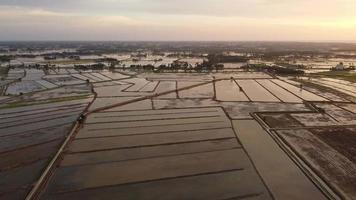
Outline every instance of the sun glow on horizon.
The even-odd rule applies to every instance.
[[[44,0],[30,1],[15,1],[5,0],[0,3],[0,40],[138,40],[295,40],[356,40],[356,1],[348,0],[316,0],[284,1],[274,0],[270,1],[264,0],[197,0],[193,2],[187,0],[175,1],[153,0],[109,0],[101,1],[97,0],[59,1]]]

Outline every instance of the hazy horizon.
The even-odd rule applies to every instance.
[[[301,0],[297,1],[285,0],[197,0],[192,2],[187,0],[176,1],[156,0],[81,0],[74,1],[66,0],[59,1],[50,0],[1,0],[0,5],[0,41],[214,41],[289,42],[356,42],[356,1],[350,0]]]
[[[356,45],[356,40],[345,40],[347,41],[339,40],[321,40],[319,41],[315,40],[316,41],[309,40],[311,41],[304,40],[306,41],[300,40],[269,40],[64,40],[66,39],[60,40],[41,40],[37,39],[33,40],[24,40],[18,39],[20,40],[0,40],[0,43],[15,42],[168,42],[166,43],[173,42],[181,43],[188,42],[195,42],[200,43],[198,42],[215,43],[213,42],[219,43],[217,42],[226,43],[230,42],[232,43],[236,42],[237,43],[241,42],[252,43],[260,43],[258,42],[267,43],[337,43],[349,43],[353,44],[354,42]]]

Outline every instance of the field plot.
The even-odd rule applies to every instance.
[[[217,100],[222,101],[249,101],[244,92],[240,91],[238,85],[234,82],[236,81],[228,80],[224,80],[222,81],[218,81],[215,83],[216,91],[216,96]]]
[[[104,107],[109,106],[115,105],[116,104],[121,103],[135,99],[140,97],[98,97],[100,98],[96,98],[92,105],[90,106],[89,110],[93,110]]]
[[[60,86],[63,85],[71,85],[85,83],[84,81],[77,78],[73,77],[70,75],[46,75],[48,76],[44,76],[43,79],[48,81],[52,83]]]
[[[266,124],[271,128],[288,128],[299,127],[303,126],[300,122],[291,116],[291,114],[287,113],[261,113],[259,115]]]
[[[66,68],[67,71],[71,74],[80,73],[78,71],[72,68]]]
[[[49,90],[39,91],[37,92],[11,98],[10,98],[0,105],[0,108],[7,107],[14,107],[44,104],[72,100],[77,100],[85,102],[91,101],[92,97],[90,90],[90,86],[84,85],[78,85],[74,86],[66,86]]]
[[[0,103],[2,103],[9,99],[9,97],[7,96],[0,96]]]
[[[356,83],[354,83],[344,80],[337,79],[331,78],[322,78],[322,80],[333,82],[337,83],[341,85],[346,85],[351,87],[347,89],[351,89],[353,87],[355,88],[356,87]]]
[[[169,91],[173,91],[177,89],[176,87],[177,83],[174,81],[160,81],[158,86],[157,87],[155,91],[155,93],[161,93]],[[175,92],[171,92],[171,93],[164,95],[162,95],[156,98],[177,98],[177,93]]]
[[[24,69],[12,68],[10,69],[9,69],[6,79],[7,80],[14,80],[24,77],[25,73],[24,75],[25,72]]]
[[[125,78],[128,78],[129,76],[116,72],[104,71],[102,72],[101,73],[101,74],[108,77],[113,80],[117,80]]]
[[[59,68],[57,71],[58,74],[69,74],[69,72],[64,68]]]
[[[150,82],[145,79],[141,78],[134,78],[130,79],[127,79],[123,81],[129,83],[133,84],[133,85],[129,87],[124,91],[129,92],[137,92],[141,89],[145,87],[146,85],[150,83]]]
[[[10,109],[0,109],[0,195],[1,199],[24,199],[33,185],[38,179],[50,160],[54,155],[70,130],[80,113],[84,111],[87,103],[80,101],[69,101],[65,102],[41,105],[21,107]]]
[[[356,153],[353,147],[355,146],[356,142],[355,138],[356,132],[354,128],[327,128],[323,129],[312,129],[311,131],[305,130],[282,130],[277,132],[280,137],[286,142],[286,144],[292,147],[297,155],[301,157],[308,165],[308,166],[326,181],[328,185],[332,187],[344,199],[356,199],[356,164],[355,159]]]
[[[103,81],[108,81],[112,80],[112,79],[108,77],[103,75],[100,73],[92,73],[90,74],[98,78],[99,78]]]
[[[24,81],[30,81],[37,80],[41,80],[42,78],[45,74],[43,70],[35,69],[25,69],[26,73],[24,74],[26,74],[24,78],[21,79]]]
[[[338,105],[340,107],[345,109],[355,114],[356,114],[356,104],[335,104]]]
[[[27,93],[35,91],[38,91],[46,89],[45,87],[44,87],[40,84],[35,81],[20,81],[22,82],[18,82],[12,83],[7,87],[6,92],[7,95],[17,95],[21,93]]]
[[[304,86],[305,89],[326,99],[337,102],[349,102],[349,100],[347,100],[335,94],[324,90],[325,91],[322,91],[318,89],[310,87],[308,87]]]
[[[290,92],[303,99],[307,101],[328,101],[328,100],[312,93],[305,90],[299,90],[301,89],[297,87],[287,83],[280,80],[275,80],[274,78],[273,82],[284,88]]]
[[[147,99],[145,100],[137,101],[132,103],[121,106],[120,106],[105,110],[106,111],[108,112],[113,111],[126,111],[143,110],[149,110],[153,109],[153,104],[151,99]]]
[[[314,111],[304,112],[296,112],[297,110],[292,111],[289,113],[281,113],[274,111],[270,113],[260,113],[258,114],[265,123],[271,128],[303,127],[324,126],[351,125],[356,125],[356,114],[351,112],[347,110],[332,104],[327,104],[319,103],[314,105],[319,108],[320,108],[319,112]]]
[[[153,85],[150,84],[154,82],[148,82],[144,79],[126,79],[129,81],[125,82],[121,81],[120,82],[116,81],[114,82],[100,83],[100,85],[104,85],[103,86],[95,87],[94,89],[98,96],[99,97],[142,97],[146,96],[151,95],[154,93],[147,90],[152,90],[156,88],[156,85],[153,89]],[[135,82],[139,84],[135,85],[129,82]],[[145,83],[147,83],[143,86],[141,86]]]
[[[57,71],[52,69],[48,69],[50,70],[47,70],[47,73],[50,75],[58,75]]]
[[[249,102],[241,102],[237,103],[233,102],[221,102],[221,104],[220,105],[224,107],[227,112],[232,119],[250,119],[252,118],[250,114],[256,112],[268,112],[279,111],[283,112],[290,111],[309,111],[309,107],[308,109],[304,104],[299,104],[291,103],[293,104],[285,103],[271,103]]]
[[[272,193],[275,199],[288,200],[294,199],[295,200],[309,199],[316,200],[325,200],[327,199],[319,189],[300,169],[288,156],[263,128],[259,123],[254,120],[233,120],[232,123],[238,138],[249,155],[259,173]],[[276,170],[277,162],[278,164],[278,169]]]
[[[24,73],[8,73],[6,79],[7,80],[16,80],[23,77],[24,75]]]
[[[252,100],[250,101],[255,101],[276,102],[280,102],[276,97],[272,95],[269,91],[264,88],[254,80],[235,80],[239,86],[243,88],[243,90],[247,96]]]
[[[262,85],[280,99],[284,102],[291,103],[302,103],[302,99],[301,99],[295,95],[289,92],[283,88],[274,83],[270,80],[265,79],[267,80],[259,79],[261,80],[255,80]]]
[[[214,96],[214,90],[213,85],[214,84],[211,83],[207,84],[189,89],[180,91],[178,93],[179,98],[208,98],[212,99]],[[188,87],[194,85],[200,84],[203,82],[185,82],[179,81],[178,84],[178,89],[185,88],[183,87]]]
[[[344,109],[331,104],[316,104],[317,106],[325,110],[325,112],[336,120],[337,120],[340,125],[356,125],[356,114],[348,111]]]
[[[313,79],[312,82],[318,83],[322,85],[336,90],[351,96],[354,97],[356,97],[356,86],[352,85],[348,85],[340,83],[333,81],[321,79]]]
[[[140,92],[153,92],[156,88],[159,83],[158,81],[152,81],[154,82],[150,82],[145,85],[145,86],[140,89]]]
[[[191,74],[185,73],[153,73],[148,74],[142,74],[137,76],[139,77],[143,77],[149,79],[147,80],[164,81],[206,81],[210,81],[213,79],[211,75],[204,73],[195,73]]]
[[[125,83],[116,81],[108,81],[110,82],[105,82],[93,83],[93,85],[95,88],[104,87],[110,86],[123,85],[129,85],[129,83]]]
[[[109,97],[122,96],[122,90],[126,89],[127,88],[131,86],[129,85],[114,85],[112,86],[95,87],[94,89],[95,91],[98,95],[98,97]]]
[[[219,106],[222,104],[211,99],[153,99],[153,105],[155,109],[182,108],[187,108],[198,107],[196,108],[203,107],[208,107]]]
[[[271,76],[265,73],[261,72],[240,72],[236,73],[214,73],[214,76],[218,79],[230,79],[232,76],[235,79],[265,79],[272,78]]]
[[[3,87],[7,85],[12,82],[14,81],[12,80],[0,80],[0,87]]]
[[[71,76],[75,78],[83,81],[90,80],[92,82],[96,82],[92,80],[91,80],[87,77],[82,75],[82,73],[80,74],[71,74]]]
[[[154,99],[153,104],[155,109],[181,108],[207,107],[219,106],[224,107],[229,116],[233,119],[252,119],[250,113],[257,112],[272,112],[279,111],[284,112],[288,111],[292,112],[295,111],[311,111],[303,104],[299,104],[291,103],[293,104],[283,103],[270,103],[248,102],[220,102],[214,101],[210,99],[169,99],[165,100],[161,99]]]
[[[293,116],[292,117],[305,126],[325,126],[336,125],[339,123],[336,121],[328,115],[327,114],[313,113],[294,113],[289,115]]]
[[[50,90],[42,91],[26,96],[22,97],[23,102],[24,101],[32,101],[30,100],[38,101],[42,100],[43,101],[54,99],[59,99],[59,100],[67,98],[80,99],[85,99],[90,98],[91,94],[91,87],[88,85],[75,85],[73,86],[65,86],[58,88],[57,88]]]
[[[48,89],[49,89],[53,88],[58,87],[58,86],[52,83],[45,80],[37,80],[36,82],[43,86],[44,87]]]
[[[271,199],[267,191],[235,136],[229,120],[220,108],[203,108],[199,109],[181,109],[108,112],[100,112],[89,116],[88,121],[68,148],[63,160],[45,190],[42,199],[110,199],[114,198],[127,199],[138,199],[153,200],[158,198],[156,194],[165,199],[230,199],[248,196],[264,199]],[[211,118],[215,118],[216,122],[211,122]],[[172,124],[169,120],[176,121]],[[100,125],[106,123],[106,127]]]
[[[88,79],[92,82],[98,82],[103,81],[103,80],[93,75],[91,74],[93,73],[81,73],[80,75],[84,76],[84,78],[85,76],[87,80]]]

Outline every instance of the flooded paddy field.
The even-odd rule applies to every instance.
[[[39,69],[33,69],[29,68],[31,69],[25,69],[25,76],[21,79],[25,81],[37,80],[41,80],[42,78],[45,74],[43,70]]]
[[[222,80],[224,81],[219,81],[215,83],[216,91],[216,96],[217,100],[222,101],[249,101],[248,97],[246,95],[243,91],[240,90],[238,86],[234,80]]]
[[[89,110],[93,110],[98,109],[104,107],[111,106],[116,104],[123,103],[127,101],[129,101],[139,98],[137,97],[103,97],[97,97],[93,103],[90,107]]]
[[[346,103],[344,104],[335,104],[338,106],[355,114],[356,114],[356,104]]]
[[[236,82],[243,90],[252,102],[253,101],[257,101],[276,102],[280,102],[278,98],[277,98],[273,95],[261,85],[256,82],[257,81],[251,80],[236,80]]]
[[[303,169],[310,172],[315,173],[314,177],[321,177],[326,185],[328,189],[335,191],[338,195],[345,199],[356,199],[356,194],[353,188],[355,188],[355,173],[356,167],[354,146],[356,142],[356,120],[355,122],[356,114],[349,109],[354,107],[352,103],[346,104],[314,103],[317,110],[306,112],[276,112],[258,113],[259,118],[265,123],[272,134],[276,134],[278,141],[287,147],[287,152],[294,154],[300,159],[300,163],[304,165]]]
[[[202,98],[213,99],[215,95],[214,89],[214,85],[211,83],[200,86],[191,88],[192,89],[183,90],[179,91],[178,94],[179,98],[193,98],[191,99],[198,98]],[[178,89],[179,89],[195,85],[200,84],[205,82],[185,82],[181,81],[176,83],[179,85],[177,85]]]
[[[25,75],[25,71],[24,69],[16,68],[10,68],[7,74],[6,75],[5,79],[8,80],[18,80],[16,79],[23,78]]]
[[[296,103],[300,103],[303,101],[299,97],[279,86],[270,80],[266,80],[263,79],[259,80],[255,80],[273,94],[279,99],[283,102]]]
[[[232,121],[234,129],[239,140],[249,154],[250,157],[259,173],[265,182],[275,199],[311,199],[318,200],[327,199],[313,183],[288,156],[258,122],[252,119],[244,119],[242,120],[234,120]],[[279,168],[276,170],[276,165]]]
[[[346,110],[343,108],[336,105],[338,104],[333,105],[327,104],[316,104],[317,107],[321,108],[331,117],[336,120],[339,124],[348,125],[356,125],[356,114],[353,112],[348,111],[350,110]]]
[[[0,181],[0,195],[1,199],[24,199],[29,191],[40,176],[43,171],[59,148],[66,136],[70,132],[74,122],[85,109],[88,104],[88,100],[81,100],[77,101],[70,101],[32,106],[19,107],[8,109],[0,109],[0,176],[2,177]]]
[[[295,164],[288,159],[289,154],[285,154],[263,128],[270,131],[280,131],[311,130],[317,127],[347,128],[356,124],[354,109],[351,102],[343,101],[338,103],[311,90],[300,90],[299,85],[294,85],[261,72],[207,73],[148,73],[132,74],[95,70],[70,72],[66,70],[55,74],[41,74],[37,71],[32,71],[33,76],[29,80],[42,86],[42,90],[12,97],[4,105],[5,109],[0,109],[0,130],[4,141],[0,145],[3,149],[0,155],[5,157],[0,162],[6,177],[6,181],[12,181],[15,187],[0,186],[0,195],[26,195],[40,175],[47,176],[48,182],[40,182],[39,199],[108,199],[112,198],[155,199],[161,190],[169,191],[177,199],[236,199],[248,197],[254,199],[272,199],[276,196],[283,198],[289,195],[296,197],[311,195],[315,199],[325,199],[322,193]],[[282,173],[296,182],[278,185],[278,181],[283,180],[282,176],[270,176],[268,165],[261,164],[261,153],[253,141],[261,142],[265,152],[277,152],[267,157],[283,166],[284,170],[274,171]],[[54,165],[49,166],[51,177],[43,171],[53,157],[79,117],[83,112],[85,116],[80,127],[76,127],[72,140],[68,140]],[[256,140],[249,140],[248,150],[241,143],[240,136],[245,139],[249,135],[260,134]],[[17,188],[24,188],[22,193],[10,193]],[[18,178],[30,171],[34,171],[23,179]],[[22,154],[30,155],[23,159]],[[301,186],[292,191],[299,183]],[[286,141],[285,145],[293,146]]]
[[[315,81],[313,80],[317,80],[316,78],[312,78],[300,77],[302,78],[294,79],[299,82],[299,85],[302,84],[304,89],[324,98],[334,102],[356,102],[356,97],[352,96],[353,95],[347,94],[350,92],[344,92],[340,90],[337,88],[331,87]]]
[[[22,105],[22,106],[27,105],[41,104],[55,102],[70,100],[81,99],[91,98],[91,87],[87,85],[76,85],[74,86],[68,86],[42,91],[34,92],[27,94],[26,94],[19,96],[15,96],[7,98],[0,106],[0,108],[5,107],[16,107]]]
[[[36,82],[43,86],[44,87],[48,89],[51,89],[57,87],[59,86],[57,85],[45,80],[37,80]]]
[[[17,95],[21,93],[29,93],[35,91],[40,91],[46,89],[44,86],[39,83],[38,83],[35,81],[22,81],[20,82],[16,82],[9,85],[6,90],[6,95]]]
[[[292,85],[280,80],[272,80],[273,82],[299,97],[307,101],[328,101],[328,100],[315,94],[310,92],[303,89],[301,89],[293,85]]]
[[[211,75],[207,73],[147,73],[145,74],[140,74],[136,77],[142,78],[146,78],[147,80],[164,81],[210,81],[213,79]]]
[[[232,119],[252,119],[250,113],[267,111],[311,111],[303,104],[296,104],[274,103],[270,103],[236,102],[218,102],[208,99],[182,99],[160,100],[156,99],[158,100],[153,100],[154,108],[158,109],[177,108],[185,108],[204,107],[208,107],[219,106],[224,107],[225,110]]]
[[[174,91],[170,93],[156,97],[158,98],[170,98],[174,99],[177,98],[177,93],[175,92],[173,92],[177,90],[177,85],[176,81],[160,81],[157,87],[156,88],[155,92],[157,93],[161,93],[169,91]]]
[[[330,116],[326,114],[316,113],[294,113],[289,115],[296,120],[304,126],[321,126],[336,125],[337,123],[337,121]]]
[[[130,79],[127,79],[124,81],[131,84],[133,84],[124,91],[129,92],[137,92],[141,90],[139,89],[143,89],[146,85],[150,83],[150,82],[145,79],[141,78],[134,78]]]
[[[270,128],[305,127],[333,126],[356,125],[356,114],[348,110],[343,108],[337,104],[321,103],[314,103],[315,107],[322,110],[310,110],[306,112],[299,110],[292,111],[288,113],[282,113],[275,111],[264,113],[262,111],[258,114],[261,118]]]
[[[294,152],[315,172],[325,180],[328,185],[340,195],[343,199],[355,199],[356,195],[355,190],[356,171],[355,152],[353,147],[356,141],[355,138],[356,133],[354,128],[326,128],[322,129],[315,129],[307,130],[303,129],[293,130],[281,130],[276,132],[288,145],[292,147]]]
[[[224,80],[215,82],[216,92],[216,96],[217,100],[222,101],[242,101],[265,102],[275,102],[298,103],[302,103],[303,100],[320,101],[328,101],[328,100],[320,96],[305,90],[301,90],[301,89],[295,86],[277,79],[233,79],[229,80]]]
[[[265,73],[261,72],[229,72],[225,73],[214,73],[214,76],[218,79],[230,79],[232,76],[235,79],[265,79],[272,78],[271,76]]]
[[[43,194],[41,199],[95,198],[108,199],[107,192],[110,191],[110,197],[125,198],[132,198],[149,199],[156,199],[155,193],[163,190],[168,191],[170,197],[184,198],[213,199],[218,197],[229,198],[252,195],[264,199],[271,199],[270,195],[252,166],[246,154],[242,149],[234,134],[229,120],[220,108],[199,108],[193,109],[141,110],[142,111],[99,112],[89,117],[83,128],[68,148],[63,160],[53,176]],[[220,187],[215,187],[218,182]]]
[[[333,82],[343,85],[351,86],[352,87],[356,87],[356,83],[354,83],[344,80],[337,79],[331,78],[322,78],[322,80]]]
[[[121,92],[131,86],[131,84],[114,84],[116,85],[107,86],[95,87],[94,89],[98,96],[99,97],[118,97],[123,96],[124,92]]]
[[[159,83],[158,81],[151,81],[149,82],[144,86],[141,88],[140,87],[140,92],[153,92],[157,87]]]
[[[326,91],[321,91],[320,89],[314,88],[308,86],[304,86],[302,87],[309,91],[322,97],[331,101],[338,102],[348,102],[351,101],[334,93]]]
[[[356,87],[355,85],[350,83],[346,81],[343,81],[341,82],[335,79],[312,79],[311,82],[312,82],[323,85],[323,86],[335,89],[336,90],[351,96],[354,97],[356,97]],[[347,82],[346,84],[344,83]]]

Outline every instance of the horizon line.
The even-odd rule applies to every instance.
[[[243,42],[265,42],[278,43],[276,42],[283,43],[355,43],[356,45],[356,40],[60,40],[62,39],[56,40],[19,40],[13,39],[15,40],[0,40],[0,43],[15,42],[205,42],[209,43],[210,42]]]

